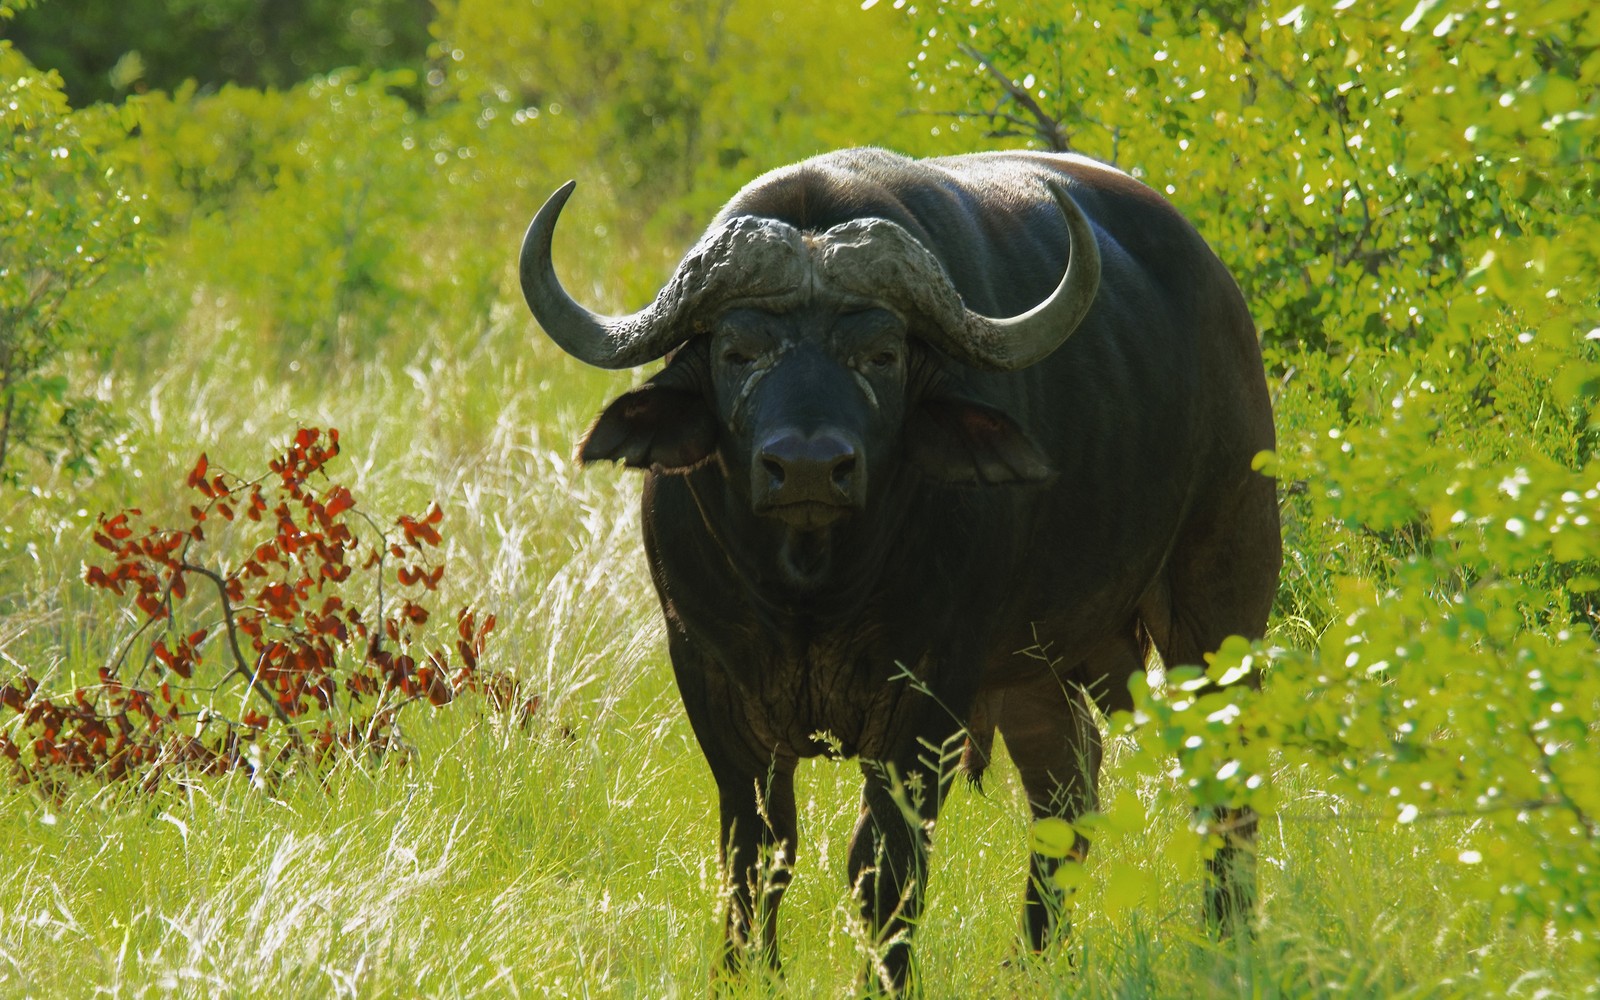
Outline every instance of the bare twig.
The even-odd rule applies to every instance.
[[[990,58],[968,43],[963,42],[956,45],[960,51],[975,61],[997,81],[1013,100],[1031,115],[1034,121],[1031,127],[1033,134],[1043,140],[1052,151],[1065,152],[1071,149],[1068,132],[1057,119],[1040,106],[1030,93],[1000,69]],[[1007,116],[1013,123],[1022,124],[1021,120]]]
[[[248,668],[237,637],[237,632],[232,603],[227,593],[227,581],[219,574],[209,568],[184,561],[180,564],[183,571],[197,574],[210,580],[217,589],[224,616],[225,629],[234,663],[233,673],[244,679],[250,690],[268,704],[286,728],[293,742],[299,747],[302,741],[293,720],[284,709],[259,682],[259,662],[255,670]]]

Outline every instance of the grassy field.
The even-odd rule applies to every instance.
[[[278,89],[138,84],[139,59],[118,63],[124,103],[70,111],[57,81],[0,42],[0,389],[6,417],[0,484],[0,998],[704,996],[719,958],[725,891],[717,864],[715,788],[679,706],[639,542],[637,477],[573,465],[573,442],[604,402],[645,374],[603,374],[567,358],[536,329],[515,293],[515,242],[543,197],[570,176],[581,180],[554,247],[562,279],[580,300],[609,311],[643,305],[725,198],[762,171],[837,146],[878,144],[916,155],[1062,143],[1128,168],[1171,197],[1234,271],[1261,331],[1278,424],[1277,452],[1257,456],[1282,485],[1286,567],[1267,641],[1224,644],[1210,676],[1264,676],[1263,690],[1186,697],[1182,683],[1135,689],[1146,743],[1109,738],[1102,816],[1070,943],[1039,960],[1018,952],[1028,828],[1020,789],[1002,758],[981,793],[959,784],[941,814],[917,953],[928,997],[1600,997],[1600,427],[1600,17],[1586,4],[1050,4],[783,3],[352,3],[305,11],[411,7],[436,43],[393,72],[348,67]],[[54,786],[13,780],[38,753],[19,716],[18,678],[38,679],[40,699],[95,690],[145,616],[86,582],[98,516],[137,505],[156,523],[181,523],[196,495],[183,484],[203,451],[212,468],[257,475],[301,427],[339,428],[343,451],[328,471],[380,523],[440,503],[447,574],[431,605],[441,619],[467,604],[498,619],[481,667],[510,674],[539,708],[526,720],[468,693],[445,709],[410,704],[399,719],[407,754],[222,778],[170,771],[150,789],[86,774]],[[869,957],[843,874],[861,781],[856,763],[816,761],[801,768],[798,875],[783,908],[784,975],[721,984],[728,996],[850,996]],[[1253,940],[1218,945],[1203,933],[1191,807],[1255,796],[1274,806],[1260,833],[1260,924]],[[233,0],[184,0],[163,12],[203,22]],[[238,567],[237,538],[213,519],[209,541]],[[76,427],[99,450],[74,469],[70,441]],[[213,675],[176,688],[200,702]],[[42,15],[76,29],[70,3]]]
[[[104,398],[135,403],[119,463],[89,495],[73,496],[65,484],[6,499],[6,578],[19,588],[0,623],[0,655],[66,682],[92,672],[131,626],[79,583],[93,511],[133,501],[157,507],[200,449],[238,469],[263,464],[269,446],[298,423],[340,426],[347,446],[335,471],[375,510],[442,500],[449,547],[446,605],[471,599],[500,617],[490,663],[514,672],[544,704],[527,726],[472,701],[409,713],[403,731],[416,750],[408,766],[343,764],[322,782],[303,775],[266,789],[242,779],[178,781],[154,795],[84,783],[53,799],[7,785],[0,797],[0,997],[695,996],[707,990],[719,946],[722,888],[716,865],[714,788],[677,703],[637,540],[637,480],[614,470],[578,474],[566,456],[587,415],[626,380],[588,372],[558,355],[514,309],[504,309],[469,347],[419,335],[410,348],[359,361],[331,356],[306,375],[262,376],[237,349],[201,350],[214,333],[197,314],[172,355],[106,380]],[[1289,771],[1278,776],[1284,807],[1262,830],[1260,932],[1251,944],[1220,946],[1202,936],[1198,886],[1172,862],[1172,838],[1188,836],[1182,815],[1166,816],[1124,850],[1160,887],[1127,917],[1111,920],[1098,908],[1099,881],[1080,896],[1072,944],[1040,962],[1020,958],[1017,937],[1026,834],[1021,792],[1002,760],[983,795],[959,786],[940,820],[928,909],[918,939],[927,996],[1583,996],[1596,990],[1596,971],[1568,963],[1563,943],[1508,929],[1479,901],[1449,891],[1439,851],[1469,825],[1446,817],[1407,827],[1353,809]],[[854,763],[814,762],[802,768],[800,873],[785,905],[783,980],[744,982],[732,995],[840,996],[851,991],[864,956],[844,882],[845,847],[855,818],[859,774]],[[1111,741],[1105,790],[1152,794],[1118,769],[1126,744]]]

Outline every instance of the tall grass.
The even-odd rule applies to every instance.
[[[126,366],[100,389],[132,421],[99,482],[83,494],[61,479],[5,501],[5,606],[0,613],[0,658],[69,680],[91,674],[130,627],[79,584],[93,512],[132,502],[158,510],[201,449],[217,464],[253,468],[299,424],[339,426],[346,446],[338,471],[372,510],[409,510],[438,497],[449,544],[445,607],[472,601],[499,616],[490,665],[514,671],[543,705],[527,724],[475,704],[412,711],[403,732],[417,752],[405,766],[344,763],[321,782],[303,776],[267,789],[241,779],[177,781],[154,795],[84,783],[53,797],[10,785],[0,791],[0,997],[695,996],[707,991],[719,949],[723,887],[716,863],[715,790],[677,701],[638,544],[636,479],[609,469],[580,474],[570,459],[572,442],[602,401],[627,383],[561,358],[513,308],[499,308],[466,340],[437,329],[389,339],[368,356],[335,350],[261,370],[272,351],[222,316],[197,308],[158,362]],[[931,996],[1579,996],[1599,992],[1595,970],[1565,964],[1563,942],[1507,932],[1478,902],[1438,892],[1440,850],[1469,820],[1437,819],[1412,829],[1357,813],[1286,772],[1282,814],[1265,825],[1260,846],[1262,917],[1254,942],[1222,946],[1202,934],[1198,890],[1170,859],[1185,817],[1164,816],[1135,847],[1160,889],[1125,921],[1097,910],[1098,882],[1079,895],[1073,941],[1041,961],[1021,954],[1017,938],[1026,838],[1024,799],[1002,755],[986,795],[958,787],[939,822],[928,906],[918,938],[924,991]],[[784,976],[728,986],[729,995],[847,995],[865,958],[846,887],[845,851],[857,810],[859,772],[853,763],[814,762],[801,769],[799,875],[783,909]],[[1111,740],[1105,782],[1108,796],[1128,786]]]
[[[645,654],[606,697],[582,698],[587,715],[573,731],[457,709],[417,721],[407,732],[421,753],[409,768],[342,768],[324,787],[302,780],[268,794],[241,780],[194,784],[156,798],[84,791],[52,804],[12,794],[0,828],[7,844],[0,896],[0,990],[11,996],[693,996],[709,985],[722,895],[714,859],[714,795],[656,655]],[[1400,835],[1336,815],[1286,816],[1263,836],[1263,917],[1256,942],[1238,949],[1212,944],[1200,932],[1197,888],[1168,872],[1162,849],[1181,827],[1177,816],[1151,833],[1140,860],[1161,872],[1160,892],[1127,924],[1100,918],[1090,889],[1077,909],[1078,937],[1059,954],[1039,963],[1021,958],[1015,935],[1025,832],[1020,792],[1007,774],[986,796],[957,792],[940,824],[928,912],[919,936],[929,996],[1386,996],[1580,995],[1593,972],[1559,967],[1559,946],[1501,934],[1472,905],[1432,893],[1432,830]],[[798,997],[848,993],[862,959],[844,886],[844,846],[854,819],[855,767],[821,762],[802,770],[800,875],[786,903],[784,938],[789,959],[779,992]],[[765,995],[770,984],[755,980],[733,995]]]

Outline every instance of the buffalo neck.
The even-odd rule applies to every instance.
[[[879,594],[885,572],[911,539],[904,538],[905,514],[913,494],[901,476],[894,476],[880,495],[861,510],[820,530],[803,530],[755,513],[718,467],[711,465],[684,478],[696,513],[693,533],[701,537],[705,556],[716,563],[747,600],[776,618],[799,619],[817,625],[859,618]]]

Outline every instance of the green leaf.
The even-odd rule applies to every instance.
[[[1078,837],[1068,821],[1057,817],[1047,817],[1034,821],[1029,830],[1028,842],[1030,850],[1045,857],[1058,859],[1069,857]]]

